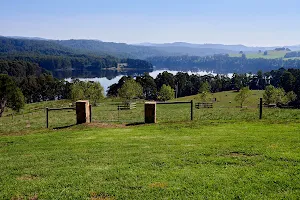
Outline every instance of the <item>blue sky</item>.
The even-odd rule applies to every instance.
[[[300,1],[295,0],[191,0],[67,0],[1,0],[1,9],[0,16],[0,35],[9,36],[33,36],[54,39],[96,39],[107,41],[132,43],[151,42],[160,43],[180,41],[195,43],[245,44],[251,46],[267,46],[300,44]]]

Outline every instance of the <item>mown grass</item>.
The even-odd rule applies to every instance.
[[[225,122],[217,121],[172,123],[116,128],[97,128],[82,126],[78,126],[62,130],[50,130],[39,133],[17,136],[0,136],[0,199],[28,199],[34,197],[40,199],[298,199],[300,195],[300,130],[299,123],[271,123],[267,120],[248,122]]]
[[[237,121],[258,120],[259,114],[258,106],[259,100],[263,96],[263,91],[251,91],[252,93],[244,108],[240,108],[239,104],[233,100],[237,93],[233,91],[214,93],[212,97],[218,99],[213,105],[213,109],[194,109],[194,121],[219,120],[230,120]],[[7,115],[11,112],[6,112],[5,116],[0,119],[0,135],[4,135],[11,134],[38,131],[45,128],[45,117],[46,115],[44,107],[67,107],[72,102],[68,101],[53,101],[34,104],[28,104],[21,113],[13,116]],[[137,102],[137,109],[129,110],[122,110],[118,111],[117,107],[121,102],[109,100],[102,101],[97,107],[92,107],[92,118],[94,122],[125,123],[140,123],[144,122],[144,102]],[[157,120],[159,123],[166,122],[174,122],[189,121],[191,116],[190,111],[190,104],[182,104],[178,105],[157,105]],[[49,112],[49,122],[50,128],[58,128],[73,125],[76,123],[75,111],[70,110],[66,111],[53,111]],[[300,119],[300,110],[296,109],[290,109],[264,108],[263,113],[263,118],[270,120],[296,120]],[[200,102],[197,95],[175,99],[174,101],[189,101]]]

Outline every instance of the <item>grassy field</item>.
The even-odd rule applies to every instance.
[[[244,122],[226,123],[220,122],[194,123],[169,123],[128,127],[103,128],[80,126],[58,131],[52,130],[40,133],[17,136],[0,136],[0,143],[1,160],[0,169],[0,199],[168,199],[298,199],[300,195],[300,145],[300,129],[298,123],[270,123],[266,121],[260,122]]]
[[[209,120],[223,120],[240,121],[257,120],[259,115],[258,105],[259,99],[263,95],[263,91],[251,91],[252,93],[248,101],[245,105],[246,107],[241,109],[238,104],[234,99],[237,93],[233,91],[214,93],[213,97],[217,99],[213,109],[194,109],[194,120],[199,122]],[[46,102],[26,105],[25,109],[19,114],[12,116],[10,112],[6,112],[4,117],[0,118],[0,135],[15,134],[19,132],[26,132],[39,131],[45,128],[45,117],[46,115],[44,107],[68,107],[71,102],[69,101],[54,101],[50,102]],[[94,122],[125,123],[142,123],[144,120],[144,102],[137,102],[137,108],[132,110],[124,110],[118,111],[117,107],[120,102],[105,100],[96,107],[92,107],[92,117]],[[170,122],[190,121],[190,104],[185,104],[183,105],[157,105],[157,119],[159,123]],[[75,111],[51,111],[49,114],[49,122],[50,128],[58,128],[66,126],[74,125],[76,121]],[[264,108],[263,113],[264,119],[273,120],[287,120],[291,121],[300,119],[300,110],[296,109],[276,109]],[[197,95],[180,98],[172,101],[190,101],[199,102]]]
[[[258,53],[245,53],[247,58],[250,59],[260,58],[271,59],[284,58],[285,60],[290,59],[300,59],[296,57],[294,58],[289,58],[285,59],[284,57],[288,51],[276,51],[272,50],[274,51],[268,51],[268,55],[264,55],[264,52],[260,53],[256,52]],[[240,57],[243,55],[241,54],[230,54],[230,57]]]
[[[236,92],[231,91],[212,94],[217,99],[213,109],[194,109],[194,121],[190,122],[190,105],[157,105],[157,125],[133,125],[144,122],[143,102],[137,102],[137,110],[117,111],[117,100],[105,100],[93,109],[93,123],[89,125],[79,125],[61,129],[52,129],[75,124],[75,111],[58,111],[50,112],[50,129],[45,129],[45,116],[44,107],[69,107],[70,101],[57,101],[26,105],[21,114],[11,116],[9,110],[0,120],[0,199],[99,199],[227,199],[299,199],[300,193],[300,111],[296,109],[263,109],[263,120],[258,119],[258,102],[264,91],[253,91],[245,108],[240,109],[234,99]],[[197,95],[176,99],[176,101],[198,101]]]

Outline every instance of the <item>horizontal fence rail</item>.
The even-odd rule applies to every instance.
[[[177,102],[156,102],[156,104],[190,104],[191,102],[192,101],[187,101],[185,102],[181,101],[183,102],[179,101]]]
[[[190,104],[191,106],[190,107],[191,113],[190,111],[191,117],[191,121],[193,121],[193,100],[189,101],[184,101],[170,102],[156,102],[156,104],[170,104],[168,105],[177,104]]]
[[[62,108],[46,108],[46,110],[51,111],[64,110],[74,110],[77,108],[73,107],[66,107]]]
[[[76,108],[74,107],[70,107],[56,108],[48,108],[47,106],[46,111],[46,128],[49,128],[49,111],[53,111],[66,110],[76,110]]]

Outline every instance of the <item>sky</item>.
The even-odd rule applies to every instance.
[[[104,41],[121,42],[133,44],[147,42],[155,43],[186,42],[195,43],[240,44],[251,46],[275,46],[300,45],[300,10],[300,0],[174,0],[59,0],[0,0],[0,36],[15,36],[38,37],[50,39],[96,39]]]

